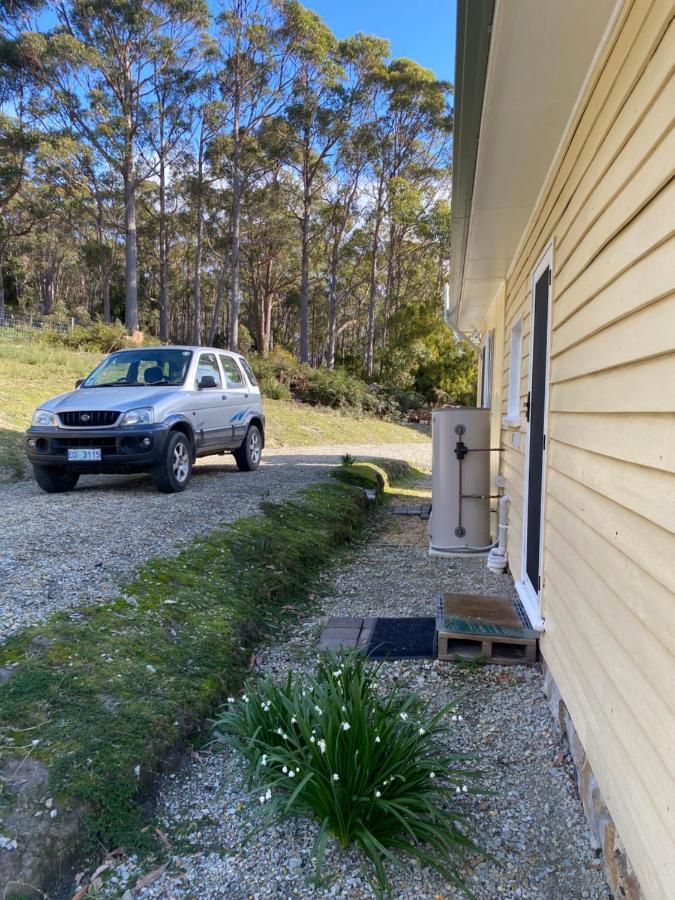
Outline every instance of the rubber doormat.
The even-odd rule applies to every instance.
[[[375,623],[368,646],[367,653],[370,657],[390,659],[421,658],[436,658],[436,622],[434,617],[422,617],[416,618],[378,618]]]

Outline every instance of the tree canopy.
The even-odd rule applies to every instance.
[[[335,366],[456,400],[471,392],[472,348],[457,345],[442,323],[441,300],[450,250],[449,163],[452,132],[451,86],[411,59],[391,59],[388,41],[362,32],[339,41],[315,12],[290,0],[86,0],[2,0],[0,16],[0,308],[87,321],[123,321],[130,332],[139,328],[166,341],[207,341],[266,355],[281,346],[312,366]]]

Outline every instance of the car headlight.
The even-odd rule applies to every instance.
[[[59,422],[55,413],[45,409],[36,409],[32,418],[32,426],[38,426],[45,427],[43,426],[57,427],[59,426]]]
[[[153,423],[153,409],[150,407],[131,409],[125,413],[120,424],[123,426],[127,426],[148,425]]]

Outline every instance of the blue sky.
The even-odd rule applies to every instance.
[[[456,0],[303,0],[304,4],[318,13],[339,39],[360,31],[371,33],[389,40],[392,46],[392,55],[411,58],[434,71],[437,77],[453,82],[455,38]]]

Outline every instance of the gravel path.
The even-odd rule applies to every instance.
[[[567,751],[555,730],[542,694],[542,678],[538,670],[524,667],[465,669],[434,660],[390,662],[383,667],[383,687],[395,681],[418,691],[432,709],[455,701],[464,719],[453,727],[452,748],[476,755],[483,774],[484,793],[460,799],[480,841],[495,859],[472,857],[465,873],[469,886],[479,900],[550,900],[609,899],[599,861],[593,854]],[[120,862],[101,891],[104,897],[207,900],[237,900],[271,898],[374,898],[367,867],[356,853],[329,844],[325,865],[326,885],[318,890],[311,885],[311,858],[316,826],[305,820],[290,821],[243,842],[253,820],[250,808],[256,804],[245,789],[241,760],[230,750],[220,754],[203,753],[162,783],[156,824],[171,847],[169,862],[154,871],[152,885],[137,884],[140,877],[158,863],[133,857]],[[320,631],[328,615],[431,614],[434,594],[441,589],[502,593],[513,590],[509,577],[489,575],[482,559],[428,559],[424,526],[414,520],[385,516],[383,525],[367,544],[345,553],[323,580],[319,612],[294,628],[291,638],[259,651],[257,669],[282,676],[290,669],[311,670]],[[390,870],[394,897],[403,900],[458,900],[462,896],[431,870],[412,863],[403,870]]]
[[[147,558],[178,552],[182,543],[223,523],[256,513],[262,500],[282,501],[309,484],[326,478],[330,467],[339,463],[339,457],[347,451],[358,457],[385,456],[405,459],[421,468],[430,469],[431,443],[390,445],[329,446],[264,451],[264,465],[255,473],[239,473],[229,456],[200,459],[189,487],[183,494],[165,495],[156,492],[148,476],[84,476],[73,493],[45,495],[32,480],[0,486],[0,514],[2,518],[0,549],[0,641],[22,627],[33,624],[54,610],[111,599]]]

